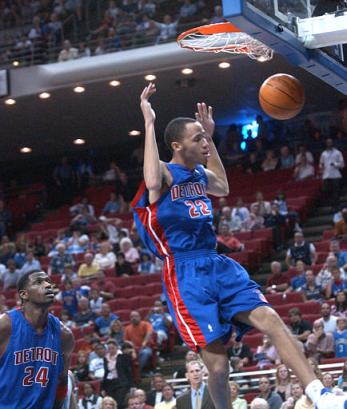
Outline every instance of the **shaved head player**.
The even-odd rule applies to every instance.
[[[54,302],[54,293],[52,284],[47,274],[43,271],[29,272],[21,277],[17,285],[20,298],[22,302],[22,308],[13,310],[0,316],[0,409],[62,409],[67,392],[68,378],[68,371],[71,353],[74,346],[74,339],[72,333],[58,319],[48,312],[48,308]]]
[[[144,181],[132,203],[136,224],[143,241],[152,253],[164,260],[163,283],[169,309],[181,337],[190,348],[201,353],[204,362],[209,372],[208,387],[216,409],[232,409],[228,382],[229,364],[223,344],[228,340],[233,327],[240,337],[253,326],[268,335],[278,351],[284,363],[291,367],[306,388],[306,393],[319,409],[343,409],[345,397],[321,392],[323,388],[291,334],[278,315],[268,304],[266,300],[243,267],[230,258],[216,254],[216,237],[212,227],[212,207],[208,194],[221,197],[230,194],[225,170],[213,141],[214,126],[212,108],[198,103],[195,118],[175,118],[167,125],[164,135],[165,142],[173,154],[170,163],[163,163],[159,157],[155,134],[155,113],[148,99],[157,91],[152,83],[141,93],[141,106],[145,124]]]

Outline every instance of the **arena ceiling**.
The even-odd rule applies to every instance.
[[[139,95],[146,82],[142,76],[135,76],[124,78],[119,87],[111,87],[105,81],[86,84],[86,92],[82,94],[74,94],[71,87],[53,91],[49,99],[41,100],[34,96],[18,98],[15,105],[9,107],[0,102],[0,113],[1,135],[0,139],[1,161],[15,160],[24,156],[19,151],[20,147],[27,146],[32,147],[31,157],[55,155],[81,149],[73,145],[72,141],[77,138],[85,138],[87,143],[82,148],[113,145],[118,141],[129,140],[128,131],[135,129],[143,130],[141,113],[139,107]],[[159,136],[167,121],[176,116],[193,116],[196,101],[205,101],[214,107],[216,121],[218,125],[226,125],[235,121],[241,123],[250,121],[261,111],[258,102],[257,94],[262,81],[274,73],[284,72],[294,75],[305,84],[307,99],[304,111],[308,113],[335,109],[341,95],[334,89],[299,68],[291,66],[280,56],[276,56],[271,62],[263,63],[251,61],[246,57],[229,58],[230,68],[222,70],[218,66],[218,62],[209,63],[193,66],[194,72],[189,76],[184,76],[178,68],[157,73],[157,94],[153,98],[153,105],[157,114],[157,127]]]

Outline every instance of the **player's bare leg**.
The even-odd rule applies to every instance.
[[[303,384],[305,387],[316,378],[316,377],[312,369],[309,365],[305,356],[297,343],[297,342],[276,312],[272,308],[265,306],[261,306],[252,311],[243,312],[236,315],[235,319],[254,327],[263,333],[269,336],[273,344],[276,348],[283,362],[291,368]]]
[[[229,381],[229,363],[223,343],[220,340],[216,340],[201,351],[202,358],[209,372],[208,383],[208,388],[216,409],[232,409]]]

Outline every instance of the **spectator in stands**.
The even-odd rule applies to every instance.
[[[250,174],[254,174],[261,171],[262,170],[261,166],[261,162],[256,153],[254,152],[250,152],[249,155],[244,158],[243,168],[245,173]]]
[[[11,229],[12,219],[12,215],[10,211],[6,208],[4,200],[0,200],[0,238],[2,238],[5,234],[9,234]]]
[[[78,381],[83,382],[88,381],[89,379],[89,359],[87,351],[79,350],[77,353],[76,366],[73,368],[73,372]]]
[[[79,300],[78,305],[78,310],[79,311],[74,314],[73,318],[78,327],[90,326],[93,325],[96,318],[96,314],[92,311],[89,305],[89,301],[88,298],[83,297]]]
[[[267,401],[264,399],[260,398],[256,398],[254,399],[253,399],[250,405],[250,409],[269,409],[269,405]]]
[[[119,179],[119,177],[121,170],[120,168],[115,161],[111,161],[109,164],[109,169],[105,172],[103,176],[103,180],[106,182],[114,182]]]
[[[77,274],[74,270],[73,266],[70,264],[65,264],[64,267],[64,273],[61,278],[63,282],[65,279],[69,279],[71,281],[76,280],[74,279],[78,278]]]
[[[92,359],[89,365],[89,378],[93,380],[101,380],[104,378],[105,372],[104,362],[106,354],[106,348],[104,344],[99,343],[96,348],[95,351],[96,353],[96,357]]]
[[[176,405],[176,400],[173,386],[171,384],[165,383],[162,389],[163,399],[163,401],[157,404],[156,404],[154,409],[175,409]]]
[[[70,41],[69,40],[65,40],[63,44],[63,48],[60,52],[58,58],[58,62],[63,62],[73,60],[78,58],[78,49],[73,47],[72,46]]]
[[[73,288],[72,281],[66,278],[63,282],[64,287],[63,288],[56,296],[56,300],[62,304],[63,304],[63,309],[67,311],[68,312],[70,317],[73,317],[77,312],[78,308],[78,304],[79,294],[77,289]]]
[[[326,291],[328,284],[331,282],[332,278],[332,272],[335,267],[337,267],[337,260],[335,256],[333,255],[329,255],[326,259],[326,261],[323,266],[321,270],[318,274],[316,278],[316,283],[322,287],[323,291],[327,292]],[[340,270],[342,277],[344,277],[344,271]]]
[[[87,197],[83,197],[80,202],[72,206],[71,206],[69,210],[72,217],[73,217],[79,214],[82,214],[84,209],[85,209],[90,216],[95,216],[95,212],[94,207],[89,201]]]
[[[323,189],[326,195],[328,202],[336,209],[340,193],[340,183],[342,176],[341,171],[344,167],[344,159],[342,153],[333,146],[333,141],[330,137],[326,141],[326,149],[322,153],[319,162],[319,166],[322,173],[323,183]]]
[[[76,327],[76,326],[75,322],[70,319],[71,318],[68,311],[64,310],[63,309],[60,315],[60,319],[63,324],[67,327],[71,329]]]
[[[132,264],[137,263],[139,262],[140,256],[138,251],[134,246],[131,239],[127,237],[125,237],[119,241],[121,242],[119,243],[121,252],[125,255],[125,260]]]
[[[16,251],[15,244],[11,242],[7,242],[9,241],[4,242],[4,238],[8,239],[8,237],[7,236],[3,236],[2,243],[0,249],[0,262],[3,264],[7,264],[8,260],[13,259],[15,259],[14,258]]]
[[[24,241],[17,243],[16,254],[15,252],[14,258],[13,258],[16,263],[17,268],[21,269],[24,264],[26,260],[27,249],[27,245],[25,241]]]
[[[250,207],[250,218],[243,222],[242,225],[243,230],[248,231],[252,231],[260,229],[264,227],[264,218],[260,213],[260,205],[257,203],[252,203]]]
[[[66,253],[66,246],[62,243],[61,243],[56,246],[57,253],[52,257],[48,270],[48,274],[58,274],[62,276],[64,274],[65,270],[65,264],[69,264],[74,265],[75,263],[74,259],[72,255]]]
[[[210,20],[210,24],[213,24],[225,22],[225,19],[223,14],[223,10],[221,6],[220,5],[216,5],[214,9],[214,14]]]
[[[260,216],[264,216],[271,213],[271,206],[270,202],[266,201],[264,201],[264,197],[262,192],[258,191],[255,196],[256,200],[251,206],[255,204],[257,204],[259,208],[259,212]]]
[[[185,409],[191,407],[201,407],[201,403],[204,402],[204,408],[209,409],[215,409],[211,399],[207,386],[203,381],[203,374],[201,365],[199,361],[192,361],[187,364],[187,371],[186,376],[190,384],[190,389],[184,393],[176,399],[176,409]]]
[[[271,270],[271,276],[267,279],[265,292],[268,293],[278,293],[285,292],[288,288],[290,284],[290,282],[289,278],[286,273],[283,273],[282,270],[281,263],[277,261],[273,261],[270,266]]]
[[[278,159],[275,155],[275,154],[273,150],[267,150],[265,155],[265,159],[263,161],[261,166],[264,172],[265,171],[271,171],[276,169],[278,165]]]
[[[308,151],[307,150],[306,146],[302,144],[301,143],[298,147],[298,151],[295,158],[295,164],[297,165],[301,163],[301,159],[303,155],[306,159],[307,163],[313,165],[314,161],[314,159],[312,153]]]
[[[328,299],[332,297],[335,297],[338,292],[347,290],[347,280],[342,276],[341,269],[336,266],[332,268],[332,278],[330,281],[327,285],[326,290],[326,298]]]
[[[133,271],[131,265],[125,258],[124,253],[120,252],[117,253],[116,272],[117,276],[122,277],[127,277],[133,274]]]
[[[338,267],[342,268],[345,270],[347,270],[347,251],[341,251],[340,246],[340,242],[337,240],[332,240],[330,243],[330,247],[329,249],[331,254],[335,255],[337,262]]]
[[[307,156],[301,155],[299,159],[299,162],[297,162],[294,171],[294,179],[298,181],[300,181],[309,178],[314,177],[315,173],[315,171],[314,166],[310,163],[308,161],[306,157]]]
[[[276,372],[275,387],[274,391],[279,394],[283,401],[286,401],[291,395],[292,390],[292,386],[291,375],[286,365],[285,364],[281,364],[277,366]]]
[[[172,325],[172,318],[170,314],[164,312],[164,308],[163,304],[161,300],[155,300],[153,308],[149,312],[146,319],[150,322],[153,328],[157,335],[157,343],[160,347],[163,342],[168,340],[169,336],[169,330]]]
[[[302,295],[305,302],[313,300],[317,300],[318,301],[322,299],[324,297],[322,287],[316,284],[315,278],[314,274],[312,270],[307,270],[305,274],[306,281],[301,290],[302,291]]]
[[[250,214],[248,208],[245,206],[241,197],[238,197],[236,200],[236,204],[234,208],[232,210],[231,216],[232,218],[236,216],[238,216],[241,220],[243,222],[249,218],[250,216]]]
[[[303,388],[301,384],[297,381],[292,382],[291,392],[291,396],[285,401],[281,407],[281,409],[314,409],[313,405],[307,398],[303,393]]]
[[[90,383],[85,383],[83,386],[83,397],[79,399],[78,404],[78,409],[97,409],[101,408],[102,401],[103,401],[102,397],[98,396],[95,392],[94,386]]]
[[[140,252],[140,257],[138,269],[138,273],[143,274],[150,274],[155,273],[155,265],[153,262],[151,254],[146,250],[144,250]]]
[[[334,379],[332,374],[328,372],[327,372],[323,374],[323,378],[322,382],[325,388],[332,392],[334,387]]]
[[[302,290],[302,286],[306,283],[306,267],[303,261],[299,260],[296,262],[295,269],[295,276],[291,279],[290,286],[286,292],[296,291],[300,291]]]
[[[277,365],[281,363],[280,358],[275,347],[272,343],[270,339],[267,335],[263,335],[263,340],[262,345],[258,346],[254,358],[257,362],[257,365],[262,369],[268,367],[272,367],[274,364]]]
[[[138,350],[140,371],[142,372],[147,364],[152,355],[152,349],[151,345],[153,330],[152,326],[149,322],[142,320],[140,315],[138,311],[132,311],[130,314],[130,324],[126,326],[125,330],[124,339],[133,343],[136,349]]]
[[[259,379],[259,393],[258,397],[263,399],[266,400],[269,406],[269,409],[280,409],[281,406],[283,402],[281,397],[275,392],[271,390],[271,388],[270,379],[266,376],[261,376]]]
[[[107,218],[104,216],[100,216],[99,219],[99,226],[104,238],[105,238],[111,243],[115,250],[119,248],[118,244],[119,244],[122,222],[122,220],[117,218]]]
[[[335,300],[335,304],[332,308],[332,314],[335,316],[341,316],[347,318],[347,296],[345,292],[343,291],[338,291],[336,294]]]
[[[47,252],[46,246],[45,245],[43,241],[43,239],[41,235],[37,235],[34,240],[33,245],[33,249],[35,257],[39,257],[46,256]]]
[[[133,394],[133,395],[139,399],[140,404],[139,409],[153,409],[153,407],[147,404],[146,405],[147,396],[145,391],[141,389],[136,389]]]
[[[96,224],[97,220],[94,215],[91,215],[87,207],[84,207],[81,209],[81,213],[77,214],[71,221],[70,226],[70,228],[76,230],[80,230],[84,232],[88,232],[91,225]]]
[[[347,392],[347,360],[345,360],[344,363],[343,367],[343,371],[341,375],[338,377],[337,386],[345,392]]]
[[[325,333],[329,333],[327,332],[334,333],[336,330],[336,325],[337,317],[331,315],[331,305],[326,302],[321,305],[321,317],[323,324]]]
[[[221,243],[225,246],[230,249],[230,252],[234,252],[241,251],[244,247],[244,245],[235,237],[228,224],[223,221],[219,226],[219,233],[217,236],[217,242]],[[234,216],[237,217],[239,216]]]
[[[107,343],[107,351],[104,362],[104,377],[102,387],[106,394],[110,396],[116,400],[120,408],[124,408],[124,403],[125,397],[133,383],[132,372],[132,362],[131,357],[127,354],[123,354],[118,345],[114,339],[110,339]]]
[[[287,250],[286,261],[288,267],[295,264],[299,260],[303,261],[307,265],[313,265],[316,263],[317,255],[316,250],[313,244],[305,241],[304,236],[302,232],[296,232],[294,235],[294,244]]]
[[[278,202],[276,200],[271,203],[271,213],[264,216],[264,223],[265,227],[273,228],[272,229],[273,241],[274,247],[276,251],[280,251],[283,249],[282,228],[286,223],[286,218],[280,214],[280,211]]]
[[[342,219],[335,224],[335,234],[336,238],[341,239],[343,240],[347,238],[347,208],[343,208],[341,211],[342,217]]]
[[[290,168],[294,166],[294,157],[290,152],[289,147],[286,145],[285,145],[280,148],[280,160],[279,158],[280,163],[280,167],[281,169],[285,169]]]
[[[7,261],[7,267],[6,269],[3,273],[1,277],[2,283],[3,281],[3,286],[4,290],[7,290],[12,288],[16,288],[17,282],[22,275],[21,270],[16,269],[16,265],[15,260],[11,259]]]
[[[122,212],[124,205],[124,200],[122,196],[121,195],[117,195],[114,191],[110,193],[110,198],[106,203],[102,211],[102,215],[109,216],[107,217],[113,216]]]
[[[76,170],[76,174],[78,181],[79,186],[82,192],[83,192],[85,187],[87,187],[89,183],[89,179],[91,175],[83,170],[82,165],[81,168],[79,166]],[[84,42],[80,42],[79,44],[78,53],[78,57],[80,58],[91,57],[92,53],[91,50],[88,45]]]
[[[127,397],[126,402],[127,400],[127,409],[140,409],[141,404],[140,403],[140,399],[132,394],[129,394]]]
[[[147,394],[147,398],[146,403],[149,405],[153,407],[163,401],[163,395],[162,391],[163,387],[165,384],[165,379],[163,375],[159,373],[157,373],[152,377],[151,384],[151,391]]]
[[[335,344],[335,357],[338,358],[347,358],[347,321],[346,317],[339,316],[341,317],[337,317],[336,325],[337,325],[336,331],[333,333]]]
[[[156,22],[157,27],[160,31],[156,41],[157,44],[163,42],[165,42],[176,37],[177,35],[177,31],[178,19],[177,21],[173,21],[171,16],[167,14],[163,16],[163,21],[162,23]]]
[[[253,355],[251,350],[249,346],[241,341],[237,341],[236,338],[236,333],[232,333],[232,345],[227,350],[227,354],[229,358],[234,357],[238,357],[242,360],[243,366],[248,366],[251,364]]]
[[[73,255],[76,254],[83,254],[87,249],[89,241],[89,238],[87,234],[82,234],[81,229],[83,230],[87,225],[82,226],[84,225],[77,226],[71,228],[73,229],[71,237],[67,239],[66,246],[66,252]]]
[[[92,288],[89,295],[89,302],[91,310],[97,315],[99,315],[101,312],[101,308],[104,301],[103,297],[100,296],[100,292],[99,289],[95,288]]]
[[[96,274],[100,269],[100,268],[99,264],[94,261],[94,257],[92,253],[88,252],[84,254],[84,263],[81,264],[78,270],[78,276],[83,279],[84,278],[88,279],[89,278],[94,277]]]
[[[323,324],[321,318],[313,322],[313,332],[308,337],[306,344],[306,349],[308,357],[315,358],[319,363],[321,359],[326,358],[333,356],[335,349],[334,341],[334,337],[332,333],[325,333]]]
[[[124,341],[124,331],[123,326],[120,320],[119,319],[111,322],[110,328],[110,332],[109,336],[116,341],[119,346],[123,347]]]
[[[230,383],[229,381],[231,396],[232,409],[247,409],[247,402],[246,400],[241,398],[237,395],[239,395],[240,388],[237,382],[231,381]]]
[[[222,197],[218,199],[217,206],[213,209],[214,215],[213,213],[214,221],[213,220],[214,224],[217,227],[219,224],[221,220],[222,214],[222,209],[226,206],[228,206],[228,203],[226,198],[224,197]]]
[[[228,225],[231,232],[240,231],[242,227],[242,221],[240,217],[236,215],[232,218],[232,211],[231,207],[227,206],[226,206],[222,208],[222,209],[219,226],[222,224],[226,224]]]
[[[108,300],[114,298],[114,293],[116,289],[115,284],[110,280],[105,279],[105,275],[103,271],[101,270],[100,270],[96,273],[95,278],[92,278],[89,284],[91,289],[95,288],[99,290],[100,294],[103,298]]]
[[[109,336],[111,331],[110,328],[111,323],[115,320],[118,320],[119,318],[116,314],[112,313],[110,307],[107,303],[103,303],[101,307],[101,312],[99,317],[95,319],[95,325],[98,332],[100,336]]]
[[[32,251],[28,251],[27,253],[26,260],[21,269],[20,270],[21,274],[23,275],[29,272],[36,270],[41,270],[41,265],[39,261],[35,258],[33,253]]]
[[[302,319],[301,311],[296,307],[290,309],[288,313],[289,323],[289,328],[298,341],[305,343],[311,331],[312,327],[308,321]]]
[[[116,257],[113,251],[111,251],[111,246],[109,242],[105,241],[100,244],[99,252],[95,255],[94,261],[101,267],[99,268],[104,269],[102,270],[114,268],[116,260]]]

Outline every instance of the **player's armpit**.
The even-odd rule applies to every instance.
[[[223,178],[218,178],[215,173],[208,169],[204,169],[208,179],[207,193],[211,194],[218,197],[223,197],[228,195],[229,193],[229,186],[227,181]]]
[[[0,357],[3,355],[6,350],[11,334],[11,321],[8,315],[7,314],[3,314],[1,315],[0,316]]]
[[[149,202],[152,203],[156,202],[161,196],[164,192],[168,190],[171,185],[172,185],[173,179],[171,174],[164,162],[160,161],[160,166],[162,178],[162,181],[160,189],[148,189],[149,193]]]

